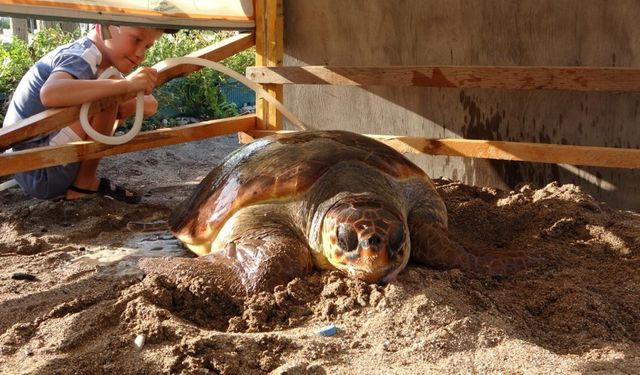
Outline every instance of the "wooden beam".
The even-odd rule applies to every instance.
[[[640,150],[634,149],[603,147],[563,145],[515,142],[459,139],[431,139],[419,137],[376,135],[366,135],[384,143],[402,153],[441,155],[504,160],[577,165],[635,169],[640,168]],[[293,131],[274,131],[252,130],[238,139],[245,142],[251,141],[251,137],[259,138],[275,134],[289,133]]]
[[[252,67],[247,69],[247,77],[256,83],[265,84],[306,84],[362,86],[409,86],[502,89],[523,89],[532,90],[539,89],[589,91],[640,91],[640,68],[602,67],[556,67],[492,66],[389,66],[385,67],[309,66],[288,66],[286,67]]]
[[[138,134],[134,139],[125,144],[112,146],[90,141],[74,142],[66,145],[42,147],[11,153],[0,154],[0,176],[57,165],[70,163],[88,159],[94,159],[152,148],[199,140],[211,137],[245,131],[245,132],[255,128],[255,115],[248,115],[227,119],[214,120],[173,128],[165,128]]]
[[[140,0],[107,0],[97,1],[75,0],[0,0],[0,15],[18,15],[24,18],[73,20],[79,22],[88,23],[92,22],[149,27],[198,28],[229,29],[253,29],[255,25],[252,4],[253,0],[221,0],[196,2],[188,0],[156,1]]]
[[[13,17],[9,19],[12,32],[12,36],[21,40],[28,44],[28,36],[29,32],[28,27],[28,22],[26,18],[19,18]]]
[[[255,64],[259,67],[267,66],[267,35],[265,18],[266,0],[257,0],[254,2],[255,8],[254,13],[255,15],[256,31],[256,47]],[[261,129],[267,129],[266,125],[267,121],[265,117],[268,113],[268,106],[264,99],[259,99],[256,92],[256,128]]]
[[[249,48],[254,46],[256,42],[255,33],[243,33],[226,39],[212,45],[186,55],[188,57],[198,57],[217,62],[225,59]],[[159,74],[159,84],[164,83],[176,77],[183,76],[201,69],[204,67],[197,65],[184,64],[175,67],[175,68],[167,71],[166,76]]]
[[[80,106],[50,109],[6,127],[0,129],[0,152],[12,145],[33,137],[60,129],[77,120],[79,116]],[[219,61],[252,46],[255,42],[255,34],[249,33],[238,35],[192,53],[187,56],[200,57],[214,61]],[[172,79],[195,71],[203,67],[195,65],[179,65],[159,72],[158,86]],[[135,97],[135,93],[106,98],[95,102],[91,107],[89,115],[105,110],[121,102]]]
[[[282,65],[284,55],[283,50],[284,31],[283,30],[283,7],[282,0],[257,0],[255,13],[256,17],[256,66],[274,67]],[[258,99],[256,103],[256,113],[258,120],[258,128],[264,129],[277,130],[282,128],[282,116],[271,103],[266,102],[264,99]],[[266,91],[277,99],[282,102],[283,98],[283,89],[281,85],[274,85],[269,84],[262,86]]]
[[[253,136],[245,132],[238,132],[237,134],[238,138],[238,142],[241,144],[247,144],[252,142],[256,139]]]

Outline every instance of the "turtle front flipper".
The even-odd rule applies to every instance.
[[[411,236],[411,259],[418,263],[440,269],[449,269],[456,268],[496,276],[506,276],[517,272],[535,264],[534,259],[523,256],[503,256],[499,255],[487,256],[479,256],[470,253],[459,244],[448,237],[447,230],[438,223],[417,223],[410,228]]]
[[[196,258],[145,258],[140,263],[140,268],[149,274],[163,275],[176,284],[188,284],[192,282],[205,283],[215,289],[216,293],[221,293],[237,300],[258,292],[272,290],[275,286],[285,284],[296,277],[300,277],[310,273],[313,267],[310,252],[305,244],[297,236],[286,230],[272,231],[268,235],[257,238],[247,237],[228,242],[224,248],[202,257]]]

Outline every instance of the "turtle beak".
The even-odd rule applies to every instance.
[[[373,234],[369,238],[365,239],[360,242],[359,256],[357,262],[357,273],[356,277],[369,283],[382,282],[386,283],[391,281],[407,266],[409,259],[409,250],[406,244],[394,249],[388,246],[377,234]]]
[[[369,237],[370,238],[364,239],[360,242],[360,256],[367,258],[380,258],[379,263],[389,263],[395,254],[389,249],[378,234],[374,234]]]
[[[373,234],[368,238],[360,240],[357,258],[354,261],[354,276],[368,283],[375,283],[385,278],[389,272],[396,267],[394,260],[394,254],[389,251],[388,247],[377,234]]]

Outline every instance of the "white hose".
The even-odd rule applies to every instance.
[[[15,179],[11,179],[2,183],[0,183],[0,192],[10,188],[18,185],[17,181]]]
[[[216,62],[196,57],[182,57],[166,59],[160,62],[152,67],[159,71],[178,65],[185,64],[196,65],[211,68],[232,77],[257,93],[258,97],[263,98],[272,104],[290,121],[292,125],[300,130],[306,130],[306,126],[278,100],[258,85],[235,71]],[[88,121],[88,111],[91,103],[86,103],[81,107],[80,116],[80,120],[83,130],[94,140],[105,144],[116,145],[128,142],[140,131],[144,106],[143,97],[143,91],[137,93],[136,115],[133,127],[127,134],[118,137],[106,136],[95,131],[90,125]],[[111,67],[101,74],[99,79],[119,74],[115,68]]]
[[[158,71],[181,64],[188,64],[201,66],[211,68],[232,77],[257,93],[259,97],[263,98],[275,106],[292,124],[294,126],[300,130],[305,130],[306,128],[304,124],[280,102],[257,84],[251,81],[242,75],[223,65],[206,59],[194,57],[181,57],[163,60],[152,67],[158,70]]]
[[[80,112],[80,122],[83,129],[88,136],[98,142],[111,145],[117,145],[125,143],[134,138],[139,132],[142,125],[144,106],[144,91],[138,91],[136,99],[136,113],[134,123],[130,131],[122,136],[106,136],[96,131],[90,124],[88,120],[88,113],[91,103],[89,102],[82,105]],[[121,78],[122,74],[114,67],[110,67],[103,72],[98,78],[99,79],[109,78],[115,75]]]

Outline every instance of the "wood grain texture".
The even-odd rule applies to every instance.
[[[78,120],[81,106],[76,106],[56,109],[50,109],[6,127],[0,129],[0,152],[12,145],[33,137],[64,128],[69,124]],[[236,53],[252,46],[256,36],[252,33],[238,35],[205,48],[194,52],[187,56],[199,57],[214,61],[219,61]],[[185,75],[202,68],[201,66],[183,64],[158,72],[158,86],[174,78]],[[135,97],[135,93],[107,98],[94,102],[89,111],[89,115],[105,110],[117,104]]]
[[[86,1],[61,0],[55,1],[29,0],[0,0],[0,12],[4,15],[20,15],[24,17],[63,19],[81,22],[95,21],[151,27],[200,28],[236,29],[253,29],[255,24],[253,18],[253,0],[218,0],[206,4],[189,1],[128,1],[124,0]]]
[[[256,0],[256,66],[277,66],[282,65],[283,57],[283,26],[283,5],[282,0]],[[258,99],[256,102],[257,127],[264,129],[282,129],[282,116],[273,105],[263,99]],[[282,102],[283,98],[283,89],[281,85],[266,84],[262,88],[278,100]]]
[[[542,143],[494,141],[461,139],[432,139],[420,137],[416,137],[370,134],[365,134],[370,137],[388,145],[399,152],[407,154],[422,154],[516,161],[525,161],[541,163],[567,164],[581,166],[595,166],[617,168],[640,168],[640,150],[603,147],[546,144]],[[291,133],[291,131],[252,130],[239,135],[239,141],[244,144],[252,142],[256,138],[260,138],[280,133]]]
[[[634,68],[590,67],[534,67],[512,66],[395,66],[373,67],[313,66],[288,67],[249,67],[246,76],[254,82],[264,84],[301,84],[363,86],[399,86],[500,89],[535,90],[541,89],[552,90],[597,91],[640,91],[640,69]]]
[[[286,0],[285,5],[285,66],[539,66],[640,68],[640,3],[632,0],[568,0],[559,2],[550,0],[488,0],[475,2],[459,0],[404,0],[400,6],[395,2],[380,0],[325,1]],[[633,92],[588,92],[541,90],[503,90],[415,87],[285,85],[285,104],[312,129],[341,129],[373,134],[390,134],[431,138],[460,138],[486,140],[579,145],[636,149],[640,147],[640,94]],[[512,189],[522,183],[532,183],[538,186],[554,181],[577,184],[597,198],[623,208],[640,208],[640,170],[586,167],[569,170],[559,165],[409,154],[410,158],[434,177],[444,176],[475,185]]]
[[[64,145],[43,147],[10,153],[0,154],[0,176],[83,160],[101,158],[114,155],[198,140],[242,131],[246,132],[255,128],[255,115],[248,115],[235,118],[209,121],[173,128],[167,128],[146,132],[141,132],[130,142],[120,145],[108,145],[90,141],[76,142]]]

